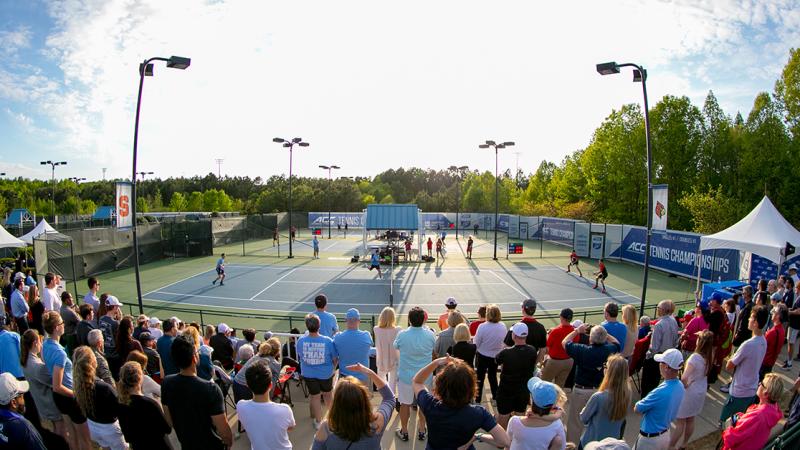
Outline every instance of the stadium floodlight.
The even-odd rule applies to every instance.
[[[56,191],[55,172],[55,167],[60,166],[67,165],[67,161],[56,161],[48,160],[46,161],[41,161],[39,165],[50,165],[51,167],[52,191],[51,207],[52,217],[53,222],[57,222],[55,214],[55,195]]]
[[[332,189],[327,196],[328,198],[328,239],[331,239],[331,221]],[[332,170],[336,170],[342,168],[336,165],[325,166],[327,165],[319,165],[319,167],[323,169],[328,171],[329,183],[331,189],[332,187]]]
[[[179,69],[183,70],[189,67],[191,62],[190,58],[175,56],[169,58],[159,57],[148,58],[139,65],[140,80],[139,84],[135,120],[133,149],[131,187],[131,196],[130,209],[133,220],[132,234],[133,248],[133,258],[138,305],[140,314],[143,314],[143,307],[140,277],[139,258],[139,252],[137,232],[137,190],[136,185],[137,169],[138,135],[143,85],[146,76],[153,76],[153,61],[165,61],[168,68]]]
[[[143,182],[147,175],[152,175],[155,173],[151,171],[141,171],[136,173],[138,174],[136,175],[141,176]]]
[[[633,67],[633,82],[642,82],[642,88],[644,108],[646,147],[647,194],[646,239],[645,248],[642,291],[640,305],[640,314],[644,316],[649,271],[652,228],[653,201],[652,194],[652,152],[649,119],[648,102],[646,87],[647,71],[639,64],[630,63],[618,64],[614,62],[609,62],[596,65],[597,71],[602,75],[619,74],[622,67]]]
[[[497,242],[498,236],[497,234],[499,210],[499,175],[498,154],[498,150],[515,145],[514,141],[508,141],[498,144],[493,140],[487,140],[485,144],[480,144],[478,147],[482,149],[490,148],[494,148],[495,152],[496,166],[495,176],[496,174],[495,187],[495,207],[494,230],[494,247],[493,260],[497,260]]]
[[[290,157],[289,160],[289,230],[290,234],[289,245],[289,254],[287,258],[293,258],[293,251],[291,233],[293,227],[292,222],[292,161],[293,149],[294,145],[305,147],[309,146],[309,142],[303,142],[301,138],[297,137],[294,138],[290,141],[286,139],[275,137],[272,142],[278,143],[282,143],[282,147],[288,148]]]

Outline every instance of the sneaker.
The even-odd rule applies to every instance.
[[[603,294],[607,293],[606,289],[605,288],[601,290],[601,293],[605,293]]]
[[[729,393],[730,385],[728,384],[729,385],[724,385],[720,386],[720,391],[724,393]]]
[[[212,283],[212,285],[215,285],[217,280],[213,280]]]
[[[396,430],[396,435],[401,441],[406,442],[410,439],[409,438],[408,433],[401,432],[403,431],[399,429]]]
[[[316,419],[312,419],[312,425],[314,429],[314,430],[318,430],[320,425],[320,424]]]
[[[593,285],[593,289],[597,289],[599,287],[595,285],[594,287]]]
[[[426,431],[424,430],[418,432],[418,440],[423,441],[425,440],[426,436]]]
[[[789,360],[788,360],[780,367],[784,370],[788,370],[787,371],[792,369],[792,362]]]

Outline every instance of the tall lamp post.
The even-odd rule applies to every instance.
[[[620,74],[620,68],[625,67],[633,67],[633,82],[641,82],[643,95],[646,138],[646,157],[647,187],[647,223],[642,290],[640,306],[640,314],[644,315],[648,280],[652,226],[652,153],[649,120],[649,113],[648,100],[646,88],[647,71],[640,65],[631,63],[618,64],[614,62],[596,64],[596,71],[602,75]]]
[[[138,91],[135,121],[132,164],[132,174],[131,179],[132,183],[131,192],[132,194],[130,208],[133,219],[132,233],[133,243],[133,256],[137,297],[140,314],[143,314],[143,308],[139,266],[139,253],[137,233],[137,186],[136,188],[138,136],[143,84],[146,76],[153,76],[153,61],[165,61],[167,67],[171,68],[184,70],[190,66],[190,58],[175,56],[169,58],[153,57],[145,60],[139,65],[140,79]]]
[[[498,224],[499,202],[499,177],[498,154],[498,150],[515,145],[513,141],[508,141],[500,143],[499,144],[492,140],[487,140],[485,144],[480,144],[479,147],[483,149],[490,148],[494,148],[495,152],[496,160],[495,201],[494,233],[494,249],[493,260],[497,260],[497,241],[498,237],[497,232]]]
[[[455,166],[450,166],[448,169],[452,172],[458,173],[458,184],[457,199],[457,203],[456,226],[455,224],[456,232],[456,240],[458,240],[458,235],[460,223],[459,218],[460,206],[461,184],[463,180],[463,175],[466,170],[469,170],[467,165],[457,167]]]
[[[141,171],[136,173],[141,177],[142,181],[144,181],[147,175],[152,175],[155,173],[151,171]]]
[[[288,257],[289,259],[293,258],[291,233],[292,229],[292,160],[293,148],[296,144],[301,147],[309,147],[309,142],[303,142],[301,138],[296,137],[290,140],[277,137],[272,140],[276,143],[281,143],[284,148],[288,148],[290,156],[289,175],[289,230],[290,234],[289,243],[289,253]]]
[[[330,191],[328,194],[328,210],[329,208],[328,215],[328,239],[331,239],[331,216],[332,194]],[[340,169],[341,167],[335,165],[327,166],[323,165],[319,165],[319,167],[325,170],[328,170],[329,181],[329,185],[333,186],[332,185],[332,179],[331,174],[332,170],[336,169]]]
[[[48,160],[46,161],[41,161],[40,164],[43,165],[51,165],[52,181],[53,186],[52,189],[52,200],[51,204],[52,204],[51,210],[52,210],[53,221],[55,221],[55,192],[56,188],[55,177],[54,175],[56,166],[60,166],[67,165],[66,161],[55,162],[55,161]]]

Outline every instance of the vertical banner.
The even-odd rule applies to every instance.
[[[583,222],[574,222],[573,225],[574,229],[573,240],[573,248],[579,257],[589,257],[590,253],[590,232],[591,224]]]
[[[668,199],[668,185],[664,184],[651,186],[653,201],[651,214],[652,216],[652,229],[666,231],[667,227]]]
[[[742,254],[740,262],[740,267],[739,280],[749,280],[750,278],[752,258],[752,253],[745,250]]]
[[[595,259],[599,259],[603,258],[604,236],[603,234],[592,233],[591,237],[591,241],[590,258]]]
[[[115,205],[117,213],[117,228],[122,229],[132,228],[133,224],[133,220],[130,202],[132,198],[132,184],[129,182],[116,182],[116,201]]]

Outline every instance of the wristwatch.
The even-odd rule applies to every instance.
[[[476,441],[480,443],[484,442],[482,440],[483,433],[476,433],[475,438]]]

